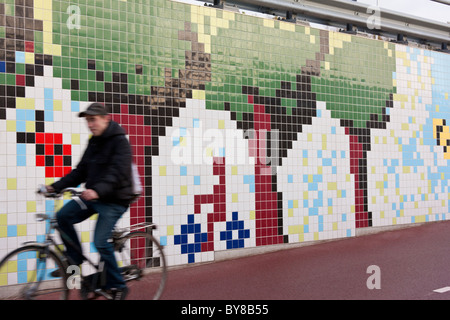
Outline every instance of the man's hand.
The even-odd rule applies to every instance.
[[[98,199],[99,197],[96,191],[92,189],[87,189],[81,193],[81,198],[82,198],[87,201]]]

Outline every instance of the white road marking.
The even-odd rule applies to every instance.
[[[433,292],[442,293],[444,293],[450,291],[450,286],[446,286],[448,287],[444,287],[442,288],[433,290]]]

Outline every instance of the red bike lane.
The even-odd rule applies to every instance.
[[[448,271],[450,267],[450,221],[431,223],[368,235],[332,241],[218,262],[169,269],[168,280],[161,300],[187,300],[191,301],[206,300],[347,300],[431,300],[450,299],[450,275]],[[131,289],[128,300],[148,299],[145,290],[145,282],[136,282]]]

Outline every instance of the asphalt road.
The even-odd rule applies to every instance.
[[[359,300],[431,300],[450,299],[450,292],[444,287],[450,287],[450,221],[423,224],[419,226],[329,242],[230,260],[177,269],[169,271],[168,282],[162,300],[314,300],[318,299]],[[132,288],[128,299],[146,299],[145,287],[138,285]],[[441,293],[433,291],[439,289],[446,292]]]

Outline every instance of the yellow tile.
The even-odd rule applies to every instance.
[[[33,98],[25,98],[25,108],[30,110],[34,110],[35,108],[35,99]]]
[[[302,233],[303,229],[303,226],[301,225],[291,225],[293,226],[288,226],[288,234],[298,234]]]
[[[52,25],[51,21],[45,20],[43,22],[43,31],[46,32],[50,32],[51,34],[52,30]]]
[[[35,122],[33,121],[26,121],[26,132],[36,132],[35,127]]]
[[[223,11],[223,17],[224,19],[234,21],[235,19],[235,13],[227,11]],[[266,18],[265,20],[267,20]],[[268,21],[270,21],[269,19]]]
[[[27,201],[27,212],[30,213],[35,213],[36,211],[36,201]]]
[[[26,236],[27,234],[27,225],[18,225],[17,228],[17,236]]]
[[[264,26],[267,27],[274,28],[274,20],[270,19],[264,19],[263,22]]]
[[[7,224],[7,214],[0,214],[0,225],[2,226],[6,226]],[[450,197],[450,194],[449,195]]]
[[[61,45],[58,45],[54,44],[52,48],[52,54],[57,56],[61,56]]]
[[[25,52],[25,63],[28,64],[34,64],[35,62],[35,60],[34,53],[29,52]]]
[[[426,222],[426,215],[419,215],[421,216],[416,216],[415,218],[415,222],[417,223]]]
[[[256,211],[252,210],[250,211],[250,215],[249,215],[251,220],[255,220],[255,212]]]
[[[183,195],[187,195],[187,187],[185,184],[184,186],[180,186],[180,194]]]
[[[280,29],[283,30],[294,32],[295,32],[295,24],[288,22],[286,22],[280,21]]]
[[[52,49],[51,43],[52,45],[52,40],[53,36],[51,32],[43,32],[44,51],[44,53],[51,53],[51,47]],[[45,52],[46,50],[46,46],[48,50],[49,48],[49,52]]]
[[[171,226],[167,226],[167,235],[172,236],[170,235],[174,235],[174,227],[172,224]]]
[[[233,175],[237,175],[238,173],[238,167],[236,166],[232,166],[231,169],[231,174]]]
[[[203,90],[192,90],[193,99],[204,100],[205,100],[205,91]],[[204,41],[200,41],[200,40],[199,38],[199,42],[201,42],[205,43]]]
[[[14,120],[7,120],[6,123],[6,128],[7,132],[16,132],[16,121]]]
[[[232,201],[233,203],[237,203],[238,201],[238,193],[233,193],[232,196]]]
[[[35,8],[34,11],[34,18],[37,20],[43,20],[43,12],[44,12],[43,10],[39,8]]]
[[[5,273],[0,273],[0,286],[4,286],[8,284],[7,278],[7,274]]]
[[[81,234],[81,242],[86,243],[86,242],[90,242],[90,232],[88,231],[82,231]]]
[[[17,272],[17,261],[15,260],[9,260],[8,262],[7,260],[6,267],[6,272],[9,273],[13,273]]]
[[[160,166],[159,169],[159,175],[162,176],[166,176],[166,166]]]
[[[328,185],[328,190],[337,190],[337,182],[328,182],[327,187]]]
[[[42,8],[48,10],[52,10],[52,1],[48,0],[44,0],[42,3]]]
[[[0,225],[0,238],[4,238],[7,237],[7,226]]]
[[[56,111],[62,111],[62,100],[53,100],[53,109]]]
[[[74,145],[79,145],[80,143],[80,134],[72,134],[71,140],[71,144]]]
[[[221,129],[225,129],[225,121],[223,120],[218,120],[218,128]]]
[[[17,179],[15,178],[8,178],[7,181],[7,189],[10,190],[16,190],[17,188]]]
[[[19,109],[24,109],[33,110],[35,107],[35,102],[34,98],[27,98],[17,97],[16,100],[16,108]]]
[[[62,200],[55,200],[55,211],[58,211],[63,207],[64,203]]]

